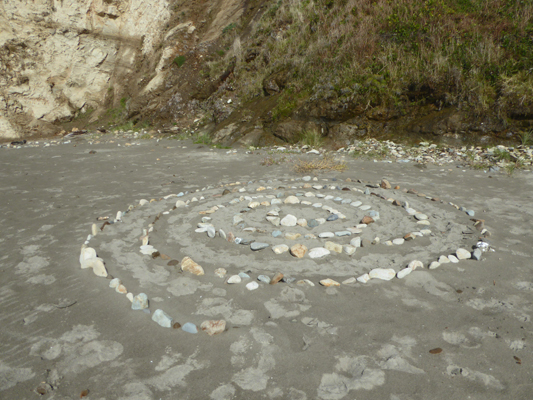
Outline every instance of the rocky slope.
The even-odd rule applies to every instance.
[[[522,141],[533,128],[533,8],[525,4],[499,0],[489,7],[482,1],[421,2],[349,0],[337,3],[323,0],[305,2],[249,0],[206,0],[192,3],[179,0],[1,0],[0,11],[0,138],[59,133],[62,129],[155,127],[163,130],[183,131],[193,124],[196,134],[208,136],[214,143],[256,145],[298,141],[308,133],[319,134],[337,149],[363,137],[435,137],[487,144],[494,140]]]

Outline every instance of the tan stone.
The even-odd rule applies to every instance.
[[[290,252],[294,257],[301,258],[306,254],[308,250],[306,246],[302,244],[296,244],[290,248]]]
[[[365,224],[367,225],[374,222],[374,219],[372,217],[368,216],[364,216],[361,221],[361,224]]]
[[[380,183],[381,188],[386,189],[391,189],[391,185],[388,180],[384,179],[382,179],[381,184]]]
[[[283,279],[284,275],[282,274],[283,273],[277,272],[271,280],[270,283],[272,285],[276,284]]]
[[[295,240],[301,237],[301,234],[299,233],[293,233],[287,232],[289,233],[285,233],[285,238],[291,240]]]
[[[411,232],[412,233],[408,233],[402,238],[406,241],[409,241],[415,239],[416,237],[416,235],[415,234]]]
[[[203,275],[204,275],[204,270],[200,265],[195,262],[189,257],[184,257],[181,262],[181,270],[186,271],[198,276]]]
[[[321,280],[320,279],[320,284],[323,286],[327,287],[336,286],[340,286],[340,283],[336,281],[329,278]]]
[[[327,250],[332,251],[338,253],[342,253],[342,245],[331,241],[326,241],[324,246]]]

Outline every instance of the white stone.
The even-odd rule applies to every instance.
[[[424,267],[422,262],[418,260],[413,260],[408,264],[407,268],[411,268],[409,269],[414,270],[417,268],[422,268]]]
[[[311,192],[307,192],[303,195],[306,197],[315,197],[315,194]]]
[[[439,257],[438,261],[441,265],[442,264],[450,263],[450,262],[449,258],[443,255]]]
[[[258,282],[252,281],[247,284],[246,283],[246,288],[251,291],[252,291],[258,288],[259,286]]]
[[[282,226],[291,227],[296,226],[297,222],[297,218],[294,216],[290,214],[289,214],[285,216],[280,222]]]
[[[227,279],[226,283],[231,284],[236,284],[241,282],[242,280],[242,278],[238,275],[233,275]]]
[[[133,293],[129,292],[126,295],[127,299],[131,301],[129,302],[133,302],[134,297]]]
[[[396,276],[397,276],[398,279],[402,279],[413,271],[411,268],[407,267],[399,271]]]
[[[435,261],[434,261],[430,263],[429,268],[430,269],[435,269],[439,267],[440,267],[441,264],[439,262]]]
[[[88,259],[95,258],[97,257],[96,251],[94,248],[88,247],[82,247],[79,259],[80,264],[82,269],[86,268],[90,268],[86,265],[84,265],[84,261]]]
[[[253,209],[259,207],[260,205],[260,203],[256,201],[255,201],[248,203],[248,207]]]
[[[401,245],[406,241],[402,238],[395,238],[397,239],[393,239],[392,242],[395,245]]]
[[[352,277],[347,279],[343,281],[342,280],[342,284],[351,284],[356,282],[356,278],[354,277]]]
[[[103,259],[96,257],[97,258],[93,258],[85,260],[84,263],[87,265],[83,268],[92,268],[95,275],[103,277],[107,277],[108,274],[106,269],[104,263]]]
[[[360,201],[355,201],[350,204],[350,205],[354,207],[358,207],[362,205],[362,202]]]
[[[357,281],[361,283],[367,283],[371,278],[369,274],[363,274],[357,278]]]
[[[353,255],[356,251],[356,247],[355,247],[351,245],[344,245],[343,248],[343,252],[348,255]]]
[[[116,214],[116,216],[115,220],[118,221],[122,221],[122,217],[123,215],[122,211],[118,211]]]
[[[109,286],[110,288],[114,289],[121,284],[121,282],[119,278],[115,278],[110,281]]]
[[[279,226],[281,221],[279,217],[271,216],[267,216],[266,218],[271,224],[275,226]]]
[[[314,259],[315,258],[320,258],[326,256],[330,254],[330,251],[327,249],[323,247],[315,247],[317,248],[312,248],[309,252],[309,257]]]
[[[289,196],[285,199],[284,203],[287,204],[299,204],[300,202],[300,200],[295,196]]]
[[[93,236],[93,237],[97,235],[98,233],[98,228],[96,224],[94,222],[92,225],[91,232]]]
[[[139,205],[142,206],[149,203],[149,201],[145,199],[141,199],[139,202]]]
[[[320,225],[325,223],[326,221],[326,219],[324,218],[317,218],[315,219]]]
[[[456,255],[459,260],[470,259],[471,257],[471,252],[463,248],[459,248],[456,252]]]
[[[422,221],[417,221],[417,224],[420,225],[426,225],[424,226],[430,225],[430,221],[428,220],[420,220]]]
[[[427,220],[428,218],[428,216],[422,213],[417,213],[414,215],[415,219],[420,220]]]
[[[425,236],[430,235],[432,231],[428,229],[422,229],[420,232],[421,234]]]
[[[181,200],[177,200],[175,204],[175,207],[178,208],[185,207],[186,205],[185,201]]]
[[[289,247],[288,246],[284,244],[280,244],[280,245],[273,246],[272,249],[275,254],[281,254],[288,251],[289,249]]]
[[[140,252],[143,254],[147,255],[151,255],[158,251],[151,245],[144,245],[140,246]]]
[[[453,255],[449,255],[448,258],[450,261],[450,262],[454,263],[458,263],[459,261],[460,260]]]
[[[372,270],[369,273],[370,278],[374,279],[389,280],[393,279],[396,275],[396,271],[393,269],[376,268]]]
[[[361,247],[361,237],[355,237],[357,238],[353,238],[350,242],[350,245],[356,248],[359,247]]]
[[[330,238],[335,237],[335,234],[332,232],[323,232],[319,233],[318,237],[321,238]]]

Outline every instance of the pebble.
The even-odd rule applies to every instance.
[[[214,274],[218,277],[220,278],[224,278],[227,273],[227,270],[223,268],[218,268],[214,270]]]
[[[226,282],[228,284],[234,284],[241,283],[242,279],[239,275],[233,275],[227,279]]]
[[[406,241],[402,238],[395,238],[397,239],[393,239],[392,242],[395,245],[401,245]]]
[[[469,259],[472,257],[471,252],[463,248],[459,248],[456,252],[456,257],[460,260]]]
[[[271,216],[267,216],[266,218],[271,224],[275,226],[279,226],[281,221],[279,217]]]
[[[434,261],[430,263],[429,268],[430,269],[435,269],[439,267],[440,267],[441,264],[439,262],[435,261]]]
[[[205,320],[199,327],[209,335],[211,336],[224,332],[226,328],[226,321],[224,320]]]
[[[338,253],[342,253],[343,247],[342,249],[342,245],[331,241],[326,241],[324,246],[327,250],[332,251]]]
[[[284,244],[280,244],[280,245],[273,246],[272,249],[275,254],[281,254],[288,251],[289,249],[289,247],[288,246]]]
[[[259,275],[257,279],[259,281],[263,282],[267,284],[270,284],[271,280],[270,277],[269,277],[265,275]]]
[[[352,232],[348,230],[344,230],[346,231],[339,231],[335,232],[335,235],[339,237],[347,236],[351,236]]]
[[[251,201],[248,205],[249,208],[253,209],[258,207],[259,205],[260,207],[260,203],[256,201],[252,202]]]
[[[126,288],[123,284],[119,284],[116,288],[116,292],[123,294],[127,294],[128,293]]]
[[[147,295],[144,293],[140,293],[140,294],[134,297],[132,303],[132,309],[135,310],[142,310],[148,308],[149,304]]]
[[[458,260],[454,255],[449,255],[448,258],[450,262],[454,263],[458,263],[459,262],[459,258]]]
[[[357,238],[353,238],[350,242],[350,245],[356,248],[359,247],[361,247],[361,237],[355,237]]]
[[[313,282],[308,279],[302,279],[304,280],[300,280],[295,283],[299,285],[304,285],[304,284],[308,285],[312,287],[316,286],[315,285]]]
[[[296,204],[300,203],[300,200],[295,196],[289,196],[285,199],[284,204]]]
[[[241,272],[237,275],[240,277],[242,278],[240,279],[250,279],[250,277],[247,273],[243,272]]]
[[[369,205],[364,205],[360,207],[360,210],[365,211],[370,209],[372,207]]]
[[[172,325],[173,320],[170,316],[160,309],[158,309],[153,313],[152,318],[152,320],[159,324],[159,325],[163,327],[170,328]]]
[[[372,278],[384,280],[389,280],[393,279],[396,275],[396,273],[394,269],[375,268],[369,272],[369,277]]]
[[[285,238],[289,240],[296,240],[301,237],[301,234],[299,233],[294,233],[288,232],[286,233],[285,234]]]
[[[319,233],[318,237],[321,238],[331,238],[335,236],[336,235],[332,232],[323,232]]]
[[[182,271],[186,271],[198,276],[204,275],[204,270],[200,265],[195,262],[189,257],[184,257],[181,262],[181,267]]]
[[[277,272],[271,280],[270,283],[270,285],[272,285],[276,284],[282,280],[284,276],[282,273],[278,272]]]
[[[417,260],[413,260],[408,264],[407,268],[411,268],[409,269],[414,270],[417,268],[424,268],[423,263],[421,261]]]
[[[233,225],[236,225],[242,222],[244,222],[244,218],[239,214],[238,214],[233,217]]]
[[[127,299],[131,301],[129,302],[133,302],[134,297],[132,293],[130,292],[129,291],[126,295]]]
[[[450,263],[450,262],[449,258],[443,255],[439,257],[438,261],[441,265],[442,264]]]
[[[320,258],[326,256],[330,254],[330,251],[327,249],[323,247],[315,247],[317,248],[312,248],[309,252],[309,257],[313,259],[318,258]]]
[[[356,251],[356,247],[355,247],[351,245],[344,245],[343,248],[343,252],[348,255],[353,255]]]
[[[349,205],[352,205],[350,206],[358,207],[362,205],[362,202],[360,201],[355,201]]]
[[[180,328],[184,331],[192,334],[196,334],[198,331],[196,325],[192,323],[188,322],[187,322]]]
[[[272,233],[272,236],[276,238],[277,237],[283,236],[282,235],[283,233],[282,232],[278,230],[274,230]]]
[[[207,234],[209,238],[214,238],[216,234],[216,231],[214,227],[212,226],[207,226]]]
[[[140,252],[143,254],[147,255],[151,255],[156,252],[157,252],[157,248],[156,250],[152,245],[143,245],[141,246],[140,247]]]
[[[477,248],[472,252],[472,258],[478,261],[480,261],[482,256],[482,252],[481,249]]]
[[[472,210],[466,210],[466,212],[465,210],[466,214],[470,216],[470,217],[474,217],[475,216],[475,212]]]
[[[368,216],[364,216],[361,221],[362,224],[366,224],[367,225],[374,222],[374,218],[373,220],[372,217]]]
[[[297,220],[298,219],[294,216],[290,214],[288,214],[280,222],[282,226],[291,227],[296,226]]]
[[[179,200],[175,203],[175,207],[178,208],[185,207],[186,205],[186,204],[183,200]]]
[[[402,279],[413,271],[412,269],[407,267],[399,271],[396,275],[398,279]]]
[[[224,230],[220,229],[219,230],[219,235],[222,239],[226,240],[227,238],[227,236]]]
[[[391,189],[391,185],[388,180],[384,179],[383,178],[380,184],[380,187],[384,189]]]
[[[300,226],[304,227],[307,226],[307,220],[302,218],[303,219],[298,219],[297,221],[297,225]]]
[[[336,281],[329,278],[321,280],[320,281],[319,283],[323,286],[328,287],[336,286],[340,286],[340,283]]]
[[[356,278],[354,277],[352,277],[347,279],[343,281],[342,280],[342,284],[346,284],[345,285],[354,283],[356,282]]]
[[[308,227],[312,228],[316,227],[320,225],[317,220],[313,219],[312,218],[309,222],[308,220]]]
[[[246,284],[246,288],[251,291],[252,291],[258,288],[259,286],[259,284],[257,282],[253,281]]]
[[[333,214],[329,216],[328,216],[326,220],[327,221],[332,222],[330,221],[334,221],[340,218],[339,217],[337,214]]]
[[[317,218],[316,220],[319,224],[323,224],[327,221],[323,218]]]
[[[266,248],[270,246],[268,243],[258,242],[254,242],[252,243],[251,243],[250,247],[252,251],[258,251]]]
[[[409,241],[415,239],[417,235],[414,233],[408,233],[402,238],[406,241]]]
[[[427,220],[428,218],[428,216],[424,214],[420,213],[417,213],[414,215],[415,219],[416,219],[420,221],[423,220]]]
[[[427,220],[420,220],[422,221],[417,221],[417,224],[422,225],[430,225],[430,222]]]
[[[369,274],[367,273],[362,275],[357,278],[357,281],[361,283],[367,283],[371,278]]]
[[[417,211],[411,208],[407,207],[406,206],[406,211],[409,215],[413,215],[417,214]]]
[[[109,284],[109,287],[113,289],[116,289],[117,286],[121,284],[121,282],[119,278],[115,278],[111,280]]]
[[[301,258],[306,254],[308,249],[307,248],[305,245],[301,244],[296,244],[290,248],[290,252],[294,257]]]
[[[316,235],[309,233],[310,234],[306,234],[304,237],[304,238],[309,239],[316,239],[317,237]]]

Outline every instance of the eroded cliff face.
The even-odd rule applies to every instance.
[[[204,2],[203,9],[205,13],[200,37],[196,28],[198,12],[193,20],[183,21],[188,6],[172,0],[0,0],[0,137],[14,138],[33,130],[50,134],[58,130],[57,122],[64,121],[89,110],[94,120],[105,112],[105,106],[111,107],[127,94],[128,101],[139,96],[143,106],[149,103],[150,97],[165,89],[172,63],[176,56],[200,43],[215,40],[224,26],[238,19],[242,12],[243,4],[242,0]]]

